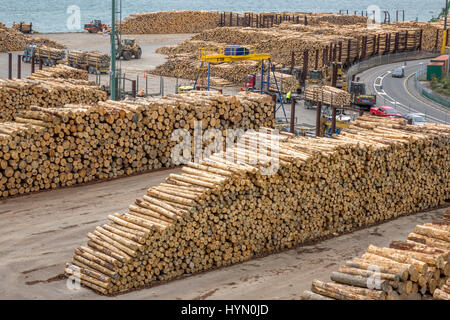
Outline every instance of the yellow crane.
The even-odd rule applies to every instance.
[[[257,61],[261,61],[261,72],[259,92],[263,93],[266,87],[268,92],[271,87],[272,79],[276,89],[277,99],[279,104],[276,109],[277,112],[281,107],[287,122],[287,117],[284,106],[281,92],[279,88],[273,64],[272,63],[270,54],[260,53],[251,53],[248,48],[241,46],[228,46],[214,49],[199,48],[199,59],[200,63],[197,76],[193,87],[194,91],[200,88],[203,89],[210,90],[211,80],[211,64],[218,63],[231,62],[246,61],[250,60]],[[267,59],[267,71],[265,71],[265,62]]]

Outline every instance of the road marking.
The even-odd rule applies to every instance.
[[[404,83],[404,87],[407,93],[411,96],[416,100],[428,106],[437,111],[450,115],[450,112],[447,112],[447,111],[436,107],[426,102],[419,99],[414,95],[412,93],[408,88],[407,85],[407,83],[411,77],[415,75],[417,73],[413,73],[405,79]]]
[[[377,90],[376,88],[375,81],[373,85],[373,86],[376,93],[380,95],[381,96],[385,95],[389,100],[387,100],[384,98],[386,103],[387,102],[391,104],[394,104],[396,108],[399,107],[405,111],[407,112],[411,112],[411,107],[403,104],[397,101],[388,95],[384,90],[384,89]],[[429,115],[426,115],[426,117],[435,121],[439,123],[448,123],[444,120],[441,120]],[[386,76],[390,74],[390,72],[388,72],[382,76],[382,81],[380,85],[381,87]],[[408,90],[407,91],[409,95],[411,95]]]

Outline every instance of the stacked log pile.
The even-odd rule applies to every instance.
[[[450,153],[450,126],[430,125],[419,127],[402,125],[400,121],[363,117],[351,125],[347,131],[333,139],[321,138],[295,137],[288,134],[278,135],[271,129],[247,132],[237,145],[227,145],[227,151],[185,166],[180,174],[170,174],[164,183],[148,189],[145,195],[130,205],[126,213],[112,213],[108,216],[109,222],[89,233],[87,244],[76,249],[72,261],[66,265],[65,274],[73,279],[79,278],[82,284],[102,294],[118,293],[178,277],[248,260],[254,257],[297,245],[307,241],[347,232],[395,217],[443,204],[450,195]],[[436,260],[425,255],[428,261],[436,261],[435,273],[442,271],[442,257]],[[415,258],[410,258],[415,265],[424,267],[425,263]],[[400,270],[406,265],[405,259],[402,263],[391,263]],[[354,294],[362,295],[363,290],[356,289]],[[373,296],[382,296],[378,291]]]
[[[348,300],[408,300],[433,299],[450,300],[450,288],[449,284],[450,266],[450,224],[444,221],[415,226],[414,233],[410,233],[406,241],[392,241],[389,248],[383,248],[371,245],[366,252],[359,258],[355,258],[339,268],[338,272],[333,272],[331,276],[332,284],[316,280],[312,284],[312,291],[304,291],[303,299],[314,300],[325,300],[329,299]]]
[[[62,64],[59,64],[53,67],[49,67],[42,70],[39,70],[27,77],[31,80],[50,79],[66,79],[83,80],[88,81],[89,76],[87,71],[73,68]]]
[[[31,33],[33,31],[32,28],[32,24],[30,23],[21,22],[19,23],[14,23],[12,26],[12,28],[23,33]]]
[[[405,28],[418,28],[423,30],[422,43],[422,49],[427,50],[436,50],[440,52],[442,45],[442,41],[444,26],[444,22],[442,21],[430,23],[428,22],[421,22],[409,21],[407,22],[399,22],[398,25]]]
[[[298,23],[311,25],[315,25],[325,23],[331,23],[337,25],[347,25],[367,22],[367,18],[353,15],[345,15],[325,13],[302,13],[298,12],[290,13],[273,13],[269,12],[261,13],[242,13],[226,12],[223,18],[218,11],[201,11],[173,10],[175,11],[143,13],[132,14],[120,23],[124,34],[144,34],[191,33],[195,33],[221,26],[230,27],[236,26],[264,28],[275,25],[279,25],[287,21],[294,23]]]
[[[120,102],[100,102],[96,105],[76,104],[65,105],[54,108],[32,106],[28,109],[17,112],[14,121],[0,123],[0,199],[22,194],[126,175],[153,169],[177,165],[171,161],[171,149],[180,142],[176,139],[172,140],[172,133],[177,129],[185,129],[194,135],[194,120],[199,121],[203,129],[247,129],[273,125],[274,106],[270,96],[248,93],[243,93],[236,96],[226,96],[213,92],[194,92],[179,95]]]
[[[351,96],[348,92],[334,87],[326,86],[313,85],[306,88],[305,93],[305,99],[310,101],[319,102],[326,105],[335,106],[346,106],[350,105]]]
[[[42,45],[54,48],[64,48],[66,47],[54,41],[47,39],[38,37],[34,37],[29,35],[25,35],[19,31],[13,28],[7,28],[4,24],[0,24],[0,52],[20,51],[25,50],[27,44],[32,44],[36,43]]]
[[[64,49],[67,47],[66,46],[57,42],[56,41],[45,38],[32,36],[27,36],[27,44],[37,44],[41,46],[49,47],[57,49]]]
[[[224,27],[206,30],[177,46],[165,47],[158,50],[158,52],[169,56],[167,62],[149,72],[160,75],[195,79],[198,65],[198,52],[200,48],[214,49],[231,45],[242,45],[248,47],[252,53],[266,53],[271,54],[273,62],[280,67],[292,65],[292,52],[294,52],[294,67],[303,69],[304,59],[304,52],[308,52],[308,70],[315,69],[321,69],[331,61],[335,60],[350,64],[359,59],[365,59],[373,56],[397,52],[414,51],[420,49],[422,29],[415,25],[384,25],[379,29],[369,29],[366,24],[345,25],[341,26],[323,22],[319,25],[303,25],[288,23],[284,23],[276,27],[262,29],[258,28]],[[245,68],[250,62],[235,64],[225,63],[214,72],[215,64],[212,68],[212,74],[217,77],[225,79],[234,84],[241,85],[243,79],[247,75],[243,72],[255,71]],[[228,77],[220,75],[221,68],[233,71],[233,76],[227,73]]]
[[[20,80],[16,79],[10,80],[0,80],[0,121],[9,121],[13,119],[15,114],[20,111],[29,109],[33,105],[48,108],[64,106],[65,104],[76,103],[91,104],[106,100],[107,96],[106,92],[92,82],[84,80],[49,78],[45,78],[45,73],[38,73],[40,77],[35,80],[26,79]]]
[[[162,34],[185,33],[194,33],[217,27],[220,19],[219,13],[211,11],[191,11],[176,10],[172,11],[167,11],[132,14],[121,22],[121,26],[123,34]]]
[[[42,45],[38,45],[36,48],[36,56],[39,58],[43,58],[56,60],[60,61],[65,59],[66,55],[65,51],[62,49],[55,48],[49,47]]]
[[[110,55],[97,51],[90,51],[90,52],[75,50],[70,50],[67,56],[68,64],[74,67],[81,66],[99,68],[105,68],[109,67],[110,63]]]
[[[11,28],[6,28],[8,27],[4,26],[0,26],[0,52],[17,51],[24,50],[26,46],[27,42],[27,37],[19,31]]]

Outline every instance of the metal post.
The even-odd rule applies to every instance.
[[[112,25],[110,41],[111,41],[111,64],[110,87],[111,94],[110,95],[110,99],[114,101],[117,99],[117,95],[116,88],[117,90],[117,85],[116,78],[117,80],[116,71],[116,29],[115,25],[116,19],[116,0],[112,0],[112,14],[111,27]]]
[[[208,61],[208,72],[207,87],[207,91],[211,90],[210,89],[210,75],[211,73],[210,64]]]
[[[165,94],[164,93],[164,85],[165,87],[164,82],[164,77],[161,76],[160,81],[161,81],[160,85],[161,89],[160,88],[161,93],[161,95],[163,98]]]
[[[17,61],[17,78],[20,79],[21,79],[21,55],[18,55],[17,58],[18,58]]]
[[[309,51],[304,51],[303,60],[303,68],[301,80],[302,80],[302,85],[305,85],[306,83],[307,76],[308,70],[309,55]]]
[[[41,59],[39,59],[39,70],[42,70],[43,68],[43,60]]]
[[[321,136],[321,113],[322,103],[323,102],[319,101],[317,106],[316,119],[316,136],[319,137]]]
[[[332,87],[336,87],[337,85],[337,65],[334,61],[332,64],[333,71],[332,69],[332,81],[331,85]]]
[[[31,60],[31,73],[32,75],[35,71],[35,55],[32,55]]]
[[[274,103],[274,125],[276,122],[276,117],[277,105],[276,101],[277,103],[277,96],[276,94],[272,94],[272,99]]]
[[[136,91],[137,87],[136,80],[132,80],[132,97],[135,98],[136,98]]]
[[[295,118],[295,114],[296,102],[295,98],[292,98],[291,111],[290,128],[290,133],[294,133]]]
[[[261,75],[260,92],[262,95],[263,91],[264,71],[264,60],[261,60]],[[255,85],[256,83],[256,78],[255,80]]]
[[[331,133],[332,135],[335,134],[336,130],[336,107],[334,106],[332,106],[332,133]]]
[[[295,54],[293,50],[291,53],[291,70],[290,68],[291,75],[295,66]]]
[[[8,79],[12,80],[12,59],[13,55],[12,53],[8,53]]]

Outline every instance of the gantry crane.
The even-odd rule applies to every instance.
[[[211,64],[229,62],[246,61],[250,60],[257,61],[261,61],[261,73],[259,90],[261,94],[270,91],[271,83],[272,78],[276,89],[274,92],[277,96],[277,103],[276,112],[281,108],[287,122],[287,117],[283,102],[283,97],[279,88],[274,67],[272,63],[270,54],[266,54],[250,53],[249,49],[241,46],[228,46],[215,49],[211,49],[199,48],[199,62],[200,62],[197,76],[193,88],[195,90],[203,88],[209,91],[211,86]]]

